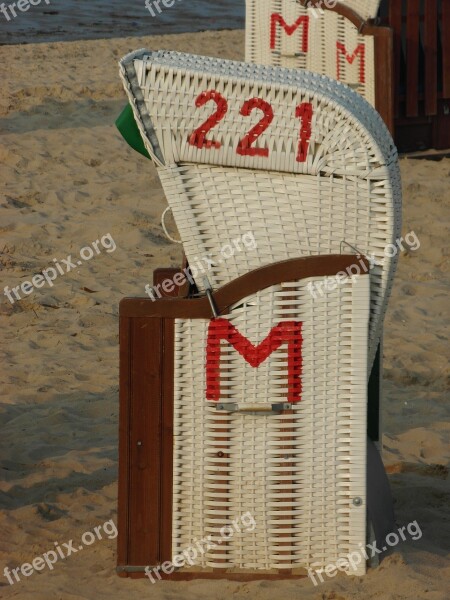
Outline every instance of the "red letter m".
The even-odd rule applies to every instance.
[[[270,48],[273,50],[276,46],[276,38],[277,24],[279,24],[284,30],[288,36],[291,36],[298,28],[302,23],[303,28],[302,35],[302,44],[301,49],[305,54],[308,50],[308,37],[309,17],[305,15],[299,17],[293,25],[288,25],[281,14],[277,13],[273,13],[271,16],[270,33]]]
[[[256,347],[236,329],[230,321],[222,318],[212,319],[209,325],[206,354],[206,373],[207,383],[206,396],[208,400],[216,401],[220,400],[220,364],[221,340],[225,340],[230,343],[241,356],[253,367],[257,367],[284,343],[288,343],[288,392],[287,399],[290,403],[300,401],[301,389],[301,378],[302,364],[301,347],[302,343],[301,322],[292,321],[280,323],[271,329],[268,336]]]
[[[357,56],[359,55],[359,83],[365,83],[365,47],[363,43],[359,43],[352,55],[348,54],[345,47],[341,42],[337,41],[337,80],[340,80],[340,54],[344,55],[345,58],[349,64],[352,64]]]

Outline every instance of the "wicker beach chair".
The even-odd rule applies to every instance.
[[[209,298],[131,299],[121,302],[121,445],[119,573],[142,573],[144,564],[156,565],[170,560],[209,535],[216,546],[196,557],[195,572],[176,571],[172,576],[243,576],[249,569],[269,577],[299,575],[298,569],[319,569],[359,549],[366,540],[366,465],[367,377],[375,355],[395,267],[395,259],[384,255],[385,245],[394,241],[400,230],[400,187],[396,151],[380,116],[357,94],[344,85],[317,74],[168,52],[137,51],[121,60],[121,74],[146,150],[156,165],[190,265],[210,256],[208,271],[193,274],[197,288]],[[251,513],[256,523],[254,531],[240,531],[224,541],[222,533],[243,513]],[[218,251],[251,231],[258,250],[237,251],[225,258]],[[365,572],[365,560],[360,560],[353,574]],[[143,514],[154,507],[151,517]]]

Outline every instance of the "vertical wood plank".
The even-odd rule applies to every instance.
[[[375,70],[375,107],[383,119],[392,136],[394,136],[394,77],[393,54],[393,30],[390,28],[377,28],[379,34],[374,36],[375,52],[375,65],[379,65]],[[383,68],[378,67],[383,64]]]
[[[129,407],[130,385],[130,319],[126,317],[120,317],[119,322],[120,357],[120,398],[119,421],[119,463],[118,486],[118,526],[117,549],[117,565],[118,567],[128,564],[129,514],[128,498],[129,480]],[[126,573],[119,574],[126,577]]]
[[[393,45],[394,63],[393,68],[394,74],[393,78],[394,92],[394,108],[395,116],[398,117],[400,105],[400,71],[402,47],[402,0],[390,0],[389,5],[389,25],[393,30]],[[376,71],[378,71],[380,63],[376,63],[377,66]]]
[[[450,0],[442,0],[442,13],[441,30],[442,48],[443,70],[443,95],[444,99],[450,99]]]
[[[418,76],[419,66],[419,12],[420,4],[419,0],[408,0],[407,5],[406,46],[407,73],[406,96],[406,117],[418,116],[418,88],[419,80]]]
[[[160,553],[161,497],[161,477],[162,427],[161,419],[162,405],[162,358],[163,354],[162,339],[162,320],[157,318],[132,318],[131,323],[131,338],[129,432],[130,471],[129,478],[129,533],[128,564],[135,566],[149,566],[158,564]]]
[[[174,413],[174,340],[175,333],[174,328],[175,319],[163,319],[163,335],[162,346],[163,354],[162,377],[162,403],[161,407],[162,439],[161,472],[162,479],[161,494],[161,522],[159,563],[172,560],[172,523],[173,501],[173,441]]]
[[[425,100],[425,115],[437,115],[437,29],[438,25],[437,16],[437,0],[427,0],[425,7],[424,18],[424,41],[425,63],[425,84],[424,88]]]

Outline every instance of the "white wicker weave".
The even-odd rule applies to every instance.
[[[177,555],[209,535],[219,545],[196,558],[196,567],[260,569],[322,568],[359,549],[366,541],[366,431],[368,322],[370,293],[368,275],[351,278],[322,298],[314,300],[306,287],[312,282],[323,281],[323,277],[275,285],[246,298],[232,308],[226,318],[255,345],[266,337],[271,327],[285,321],[302,321],[302,391],[300,399],[289,413],[260,415],[223,412],[205,398],[205,351],[209,321],[177,319],[175,330],[175,373],[173,554]],[[221,341],[221,402],[236,402],[241,406],[287,402],[287,346],[281,346],[257,368],[250,367],[229,343]],[[221,527],[232,524],[237,518],[241,529],[225,541],[220,536]],[[246,531],[238,518],[249,511],[257,523],[253,532]],[[366,571],[364,559],[352,574],[361,575]]]
[[[214,288],[230,281],[256,267],[294,257],[345,252],[341,244],[344,240],[368,256],[374,255],[377,264],[372,271],[371,310],[369,361],[373,362],[397,258],[385,257],[384,248],[400,234],[401,196],[397,154],[391,137],[380,117],[365,100],[346,86],[314,73],[261,66],[163,51],[154,53],[142,50],[125,57],[121,62],[121,74],[147,149],[156,164],[190,264],[195,264],[197,257],[213,256],[218,259],[221,247],[251,230],[259,247],[256,252],[238,252],[229,260],[217,260],[207,275]],[[245,133],[261,119],[262,110],[256,108],[249,117],[241,114],[243,103],[257,97],[271,106],[273,120],[252,147],[267,150],[267,156],[239,154],[237,148]],[[191,143],[194,133],[224,101],[228,104],[217,123],[196,146]],[[309,132],[305,119],[296,117],[296,106],[309,104],[312,114]],[[311,138],[299,162],[299,132]],[[213,90],[215,94],[205,105],[196,107],[201,94]],[[202,274],[195,282],[203,290]]]
[[[332,11],[326,10],[320,12],[316,9],[305,8],[296,0],[246,0],[246,60],[253,63],[304,69],[323,74],[343,82],[357,91],[373,105],[375,104],[374,73],[374,37],[360,35],[356,27],[347,19]],[[366,1],[349,0],[344,4],[354,9],[362,18],[374,17],[378,10],[379,0]]]

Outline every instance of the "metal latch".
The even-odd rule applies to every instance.
[[[287,410],[292,410],[293,406],[292,403],[287,403],[255,404],[249,404],[227,403],[219,402],[216,406],[217,410],[233,413],[239,412],[242,413],[278,413]]]

